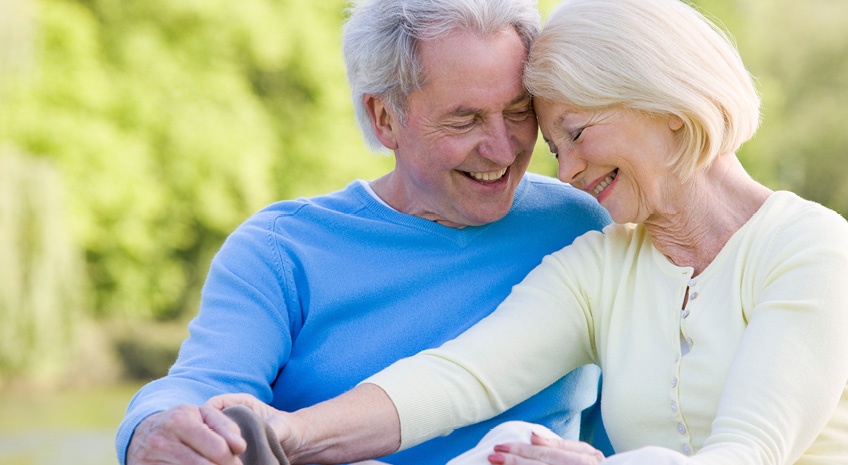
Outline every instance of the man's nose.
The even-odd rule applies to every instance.
[[[513,163],[516,157],[515,148],[515,143],[507,125],[503,118],[493,118],[486,126],[486,131],[485,138],[481,143],[479,147],[479,152],[483,157],[491,160],[500,166],[507,166]]]

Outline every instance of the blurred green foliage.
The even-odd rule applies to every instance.
[[[59,304],[70,283],[83,290],[71,298],[86,303],[83,314],[96,319],[170,320],[193,315],[210,259],[230,231],[251,214],[274,200],[324,193],[341,187],[354,178],[374,179],[392,168],[392,158],[367,153],[355,125],[339,47],[344,0],[313,2],[293,0],[144,0],[39,0],[33,4],[32,28],[18,27],[28,39],[12,54],[0,50],[0,68],[0,162],[0,181],[5,218],[0,237],[28,237],[26,228],[40,227],[42,242],[27,249],[8,241],[0,262],[7,272],[53,266],[74,279],[38,289],[61,296],[52,300],[57,321],[68,314]],[[695,3],[722,19],[737,39],[744,60],[759,81],[764,103],[764,122],[758,135],[739,152],[753,176],[774,189],[788,189],[848,214],[848,184],[839,181],[848,175],[848,59],[848,3],[843,0],[700,0]],[[530,170],[554,175],[557,166],[544,145],[539,144]],[[44,254],[8,252],[10,246],[35,252],[49,243],[65,244],[57,256],[66,260],[50,266]],[[7,304],[3,318],[36,312],[32,299]],[[28,198],[48,207],[8,208]],[[556,1],[542,0],[539,6],[545,16]],[[6,43],[14,28],[0,28],[0,38]],[[51,220],[23,220],[35,215],[59,215]],[[44,283],[28,270],[30,286]],[[29,0],[0,0],[1,7]],[[123,345],[130,359],[137,345]],[[0,26],[22,23],[0,20]],[[18,56],[14,67],[7,56]]]
[[[251,213],[276,199],[315,194],[339,187],[355,176],[373,176],[391,168],[389,159],[367,155],[354,127],[339,49],[342,2],[307,3],[249,0],[236,3],[220,1],[187,1],[45,0],[39,3],[34,67],[4,95],[0,141],[34,157],[48,159],[57,166],[65,181],[72,236],[85,253],[90,283],[95,288],[93,315],[135,315],[170,319],[193,309],[208,261],[228,233]]]
[[[42,379],[49,379],[61,373],[68,355],[73,356],[80,327],[79,317],[84,314],[86,304],[81,262],[71,238],[60,232],[67,227],[61,200],[63,188],[59,174],[46,160],[28,158],[7,152],[0,161],[0,298],[0,374],[29,374]]]

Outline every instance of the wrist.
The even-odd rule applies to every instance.
[[[310,434],[308,426],[298,415],[288,412],[280,411],[267,422],[274,431],[279,442],[290,463],[293,465],[300,463],[302,458],[309,455],[309,449],[311,445],[315,444],[316,439]]]

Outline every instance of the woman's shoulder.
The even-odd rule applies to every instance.
[[[816,202],[805,199],[790,191],[777,191],[771,195],[762,209],[759,229],[771,229],[785,240],[814,240],[835,241],[848,243],[848,223],[843,216],[831,209]]]
[[[775,276],[790,275],[798,282],[808,279],[815,279],[823,273],[832,271],[844,275],[848,267],[848,222],[838,213],[818,203],[804,199],[792,192],[779,191],[772,194],[757,214],[743,235],[740,247],[745,251],[737,260],[743,262],[749,271],[748,276],[765,284],[772,282]]]
[[[571,245],[565,247],[557,253],[559,259],[568,261],[573,260],[575,255],[580,256],[585,260],[591,259],[600,263],[609,262],[620,263],[629,256],[635,257],[639,255],[639,251],[651,246],[650,239],[644,227],[633,223],[621,224],[611,223],[599,231],[590,231],[577,238]]]

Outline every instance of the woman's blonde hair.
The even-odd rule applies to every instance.
[[[705,168],[719,155],[734,152],[757,131],[760,117],[760,100],[751,76],[745,67],[729,35],[691,6],[678,0],[565,0],[551,15],[531,50],[525,74],[526,85],[532,94],[584,110],[626,108],[660,116],[678,116],[683,122],[678,150],[670,166],[681,179],[688,179],[700,168]]]

